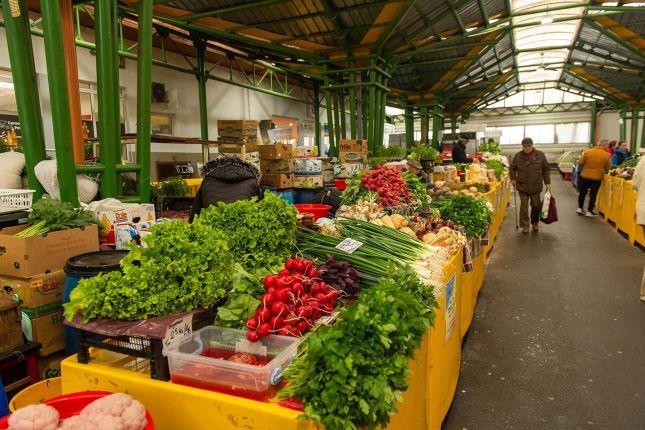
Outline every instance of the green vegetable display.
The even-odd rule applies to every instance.
[[[69,203],[60,201],[50,198],[43,198],[33,203],[31,212],[28,217],[29,227],[14,235],[18,237],[31,237],[45,234],[49,232],[74,228],[82,228],[92,224],[100,224],[93,218],[91,213],[80,208],[75,208]]]
[[[465,227],[467,236],[472,237],[479,237],[483,235],[492,221],[493,212],[488,206],[485,198],[479,197],[473,197],[460,193],[455,195],[447,197],[432,200],[432,207],[437,208],[440,212],[441,218],[445,220],[450,220],[459,225]]]
[[[411,150],[410,155],[411,158],[415,158],[421,160],[435,160],[439,157],[439,152],[435,148],[428,146],[421,145],[417,145]]]
[[[250,317],[254,315],[260,304],[260,298],[266,291],[263,282],[263,277],[278,270],[261,269],[253,273],[248,272],[237,263],[232,283],[233,287],[228,295],[227,300],[224,304],[218,308],[215,324],[222,327],[227,327],[240,329],[244,329],[246,320]]]
[[[65,305],[65,317],[71,319],[79,311],[85,320],[96,318],[108,318],[126,320],[136,320],[188,311],[200,307],[209,307],[225,296],[230,286],[234,268],[233,257],[229,250],[223,233],[205,225],[190,225],[183,221],[173,221],[154,225],[151,229],[151,233],[142,240],[147,247],[134,245],[129,253],[121,262],[123,272],[113,272],[80,281],[78,286],[71,294],[71,301]]]
[[[498,143],[494,141],[491,141],[493,142],[480,144],[478,147],[479,152],[489,152],[494,154],[498,154],[501,153],[501,150]]]
[[[403,172],[402,175],[410,191],[415,197],[415,201],[419,203],[422,207],[424,206],[428,206],[430,201],[425,184],[420,181],[419,177],[409,172]]]
[[[624,168],[631,167],[635,168],[640,160],[640,155],[636,154],[632,156],[627,158],[621,163],[619,167]]]
[[[271,192],[267,191],[261,201],[255,199],[238,201],[230,204],[219,203],[202,210],[201,214],[195,219],[194,224],[203,224],[220,230],[224,233],[230,249],[237,261],[244,267],[251,270],[269,267],[279,264],[289,257],[295,245],[296,220],[297,212],[295,207]]]
[[[504,165],[498,160],[490,159],[485,161],[487,169],[491,169],[495,171],[495,175],[498,180],[503,176],[504,172]]]
[[[151,187],[151,192],[153,197],[184,197],[190,194],[190,188],[186,182],[180,177],[172,177],[156,184]]]
[[[377,285],[362,291],[356,303],[342,310],[338,322],[333,326],[323,326],[309,336],[304,355],[295,360],[284,374],[290,385],[280,396],[300,399],[305,404],[303,418],[311,419],[324,425],[327,430],[386,427],[396,410],[396,403],[402,400],[402,394],[408,388],[410,372],[408,361],[420,345],[423,335],[434,322],[436,302],[431,289],[421,284],[410,268],[391,270]]]

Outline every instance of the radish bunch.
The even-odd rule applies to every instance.
[[[380,198],[380,204],[383,206],[398,206],[413,201],[414,197],[406,183],[400,172],[392,168],[379,166],[372,171],[365,174],[361,179],[361,184],[365,189],[376,192]]]
[[[246,325],[249,330],[246,338],[253,343],[271,334],[276,334],[296,337],[308,331],[317,319],[332,312],[338,295],[337,291],[329,287],[320,277],[321,273],[314,265],[314,260],[293,258],[285,261],[285,268],[276,275],[270,274],[265,277],[263,283],[267,290],[261,298],[261,306],[257,310],[254,316],[247,319]]]

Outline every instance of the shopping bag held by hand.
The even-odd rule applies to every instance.
[[[558,221],[557,209],[555,199],[548,190],[545,194],[541,212],[540,217],[541,221],[548,224]]]

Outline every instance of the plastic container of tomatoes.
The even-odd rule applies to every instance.
[[[265,401],[273,397],[279,388],[283,371],[287,368],[296,355],[300,342],[300,338],[276,335],[270,335],[252,343],[247,340],[246,331],[215,326],[209,326],[195,332],[189,337],[166,349],[170,370],[171,382],[203,389],[220,392],[253,399]]]
[[[94,401],[114,393],[106,391],[84,391],[57,396],[47,400],[43,403],[55,408],[59,412],[61,420],[77,415],[88,405]],[[147,423],[143,430],[153,430],[155,429],[152,417],[147,409],[146,411]],[[9,415],[0,420],[0,430],[8,429],[8,423]]]

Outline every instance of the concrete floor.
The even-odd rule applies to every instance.
[[[552,176],[560,221],[549,226],[542,224],[539,233],[526,236],[516,231],[512,201],[489,262],[474,319],[463,348],[461,374],[453,404],[443,426],[445,430],[549,429],[645,429],[645,304],[639,300],[639,289],[645,263],[645,252],[631,245],[600,218],[590,219],[576,215],[577,195],[571,184],[559,179],[554,171]]]

